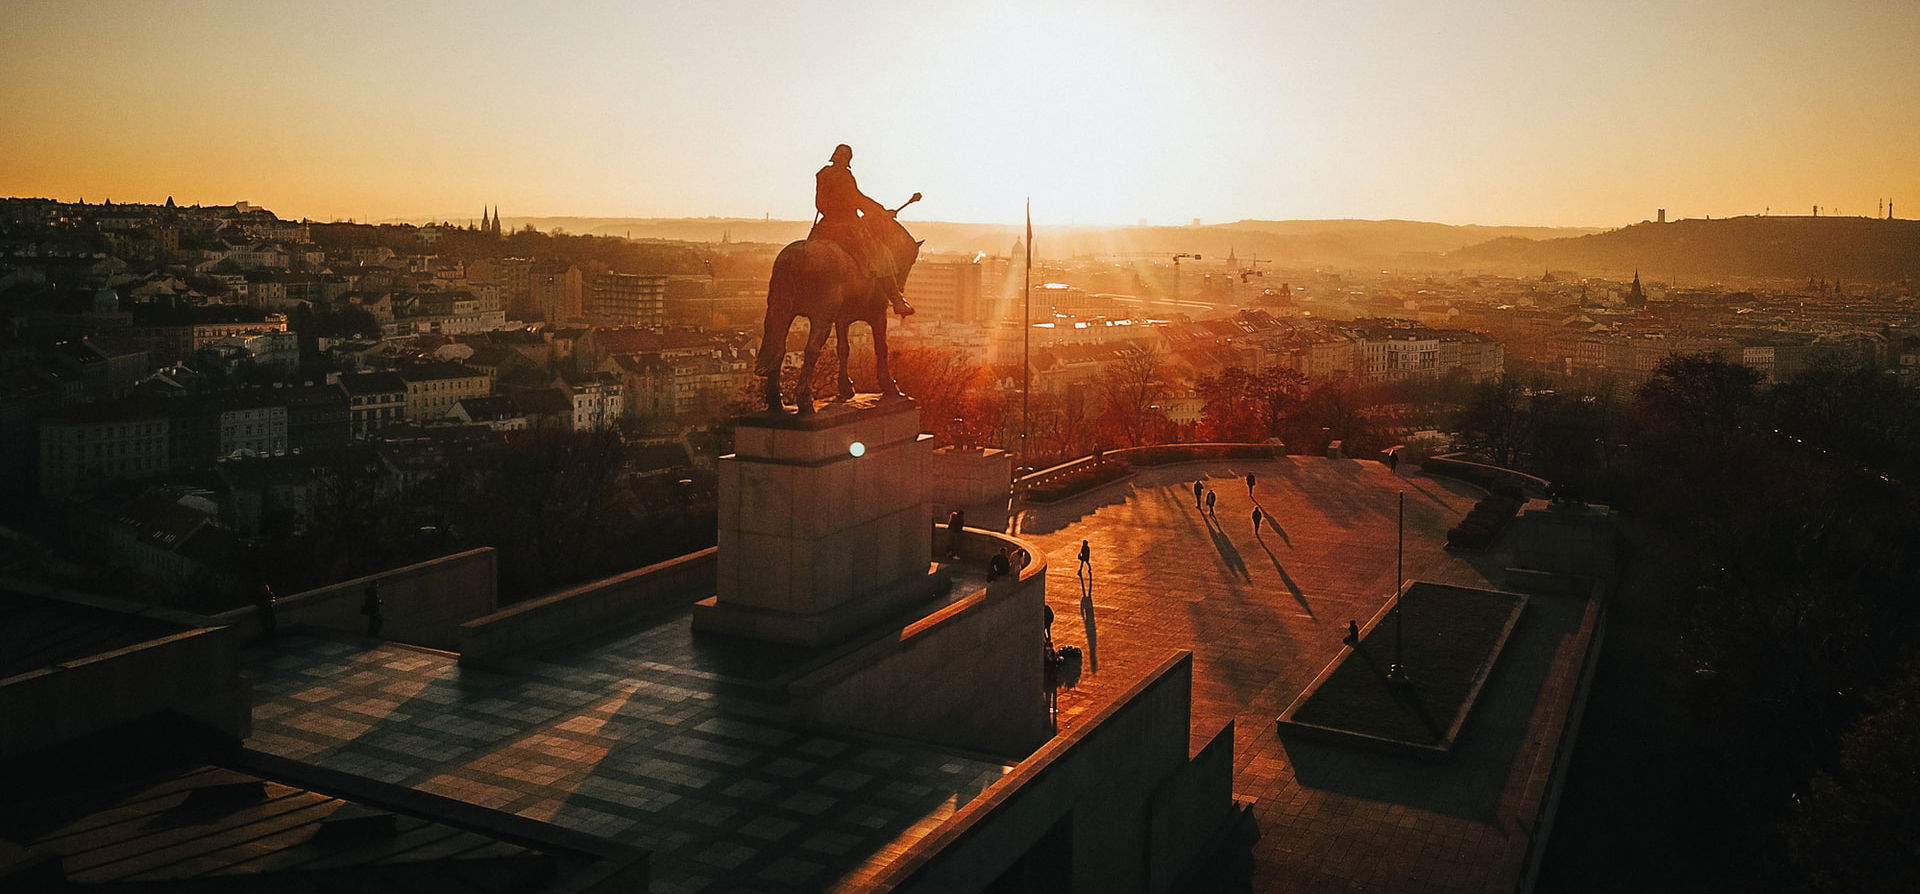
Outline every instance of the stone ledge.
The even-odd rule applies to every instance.
[[[826,610],[805,614],[734,603],[723,604],[714,596],[695,602],[692,620],[694,631],[737,636],[815,648],[832,646],[874,625],[926,602],[951,585],[951,579],[930,561],[926,576],[908,578],[847,599]]]

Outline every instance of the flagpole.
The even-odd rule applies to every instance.
[[[1395,604],[1393,612],[1395,617],[1395,640],[1394,659],[1389,668],[1388,678],[1395,681],[1405,681],[1405,672],[1402,649],[1404,620],[1404,523],[1405,491],[1400,491],[1398,498],[1397,543],[1396,554]]]
[[[1031,219],[1031,198],[1026,199],[1026,231],[1025,276],[1023,295],[1022,359],[1023,363],[1021,461],[1023,466],[1030,466],[1030,401],[1031,379],[1030,343],[1031,329],[1031,285],[1033,233]]]

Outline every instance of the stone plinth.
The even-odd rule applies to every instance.
[[[930,593],[931,515],[928,492],[931,437],[921,435],[919,405],[910,399],[885,401],[866,395],[849,402],[827,405],[811,416],[759,416],[743,418],[736,427],[736,453],[719,459],[719,534],[715,597],[696,607],[695,628],[808,645],[824,645],[895,609]]]

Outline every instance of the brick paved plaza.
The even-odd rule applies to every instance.
[[[1406,577],[1499,589],[1502,552],[1470,557],[1444,551],[1445,530],[1465,515],[1482,492],[1451,480],[1391,472],[1374,462],[1287,456],[1277,460],[1191,464],[1152,470],[1053,506],[1031,507],[1016,520],[1019,535],[1043,546],[1052,563],[1047,597],[1056,614],[1054,641],[1087,650],[1082,677],[1059,700],[1064,725],[1088,713],[1172,648],[1193,649],[1195,745],[1229,719],[1236,720],[1236,793],[1257,798],[1256,891],[1512,891],[1517,887],[1544,788],[1591,632],[1587,600],[1550,596],[1533,598],[1449,761],[1433,763],[1278,736],[1274,720],[1339,651],[1349,618],[1366,624],[1394,591],[1396,494],[1406,491]],[[1076,555],[1083,538],[1092,545],[1092,636],[1085,623]],[[1218,493],[1213,518],[1195,507],[1191,487],[1197,478]],[[1255,500],[1272,523],[1256,538],[1250,516]],[[1250,470],[1258,480],[1250,501],[1243,476]]]

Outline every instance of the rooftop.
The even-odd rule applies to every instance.
[[[650,851],[653,891],[819,890],[901,843],[924,836],[1008,770],[999,760],[844,732],[801,729],[781,720],[781,705],[769,694],[807,665],[811,655],[756,643],[694,635],[684,610],[565,653],[520,660],[496,672],[460,667],[452,654],[369,640],[288,635],[253,656],[255,706],[250,749],[550,823]]]

